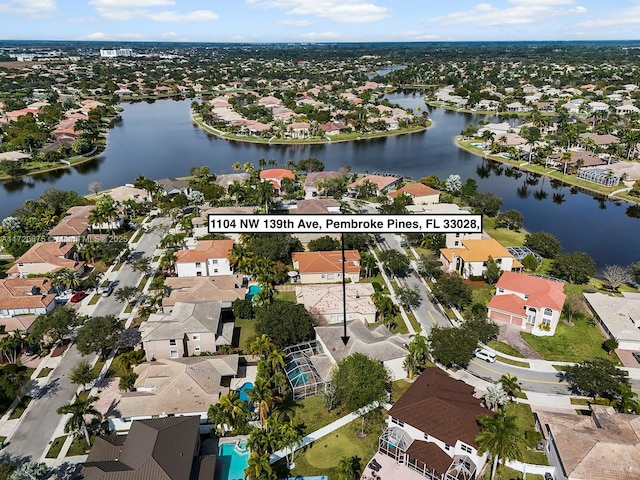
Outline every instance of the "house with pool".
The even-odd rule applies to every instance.
[[[488,451],[481,455],[475,439],[481,431],[477,420],[479,416],[493,417],[494,413],[481,405],[481,401],[473,395],[473,387],[452,378],[445,372],[436,367],[430,367],[423,372],[388,412],[387,427],[380,437],[378,452],[373,458],[381,467],[375,475],[384,480],[402,478],[408,480],[424,478],[431,480],[470,480],[479,478],[488,460]]]
[[[440,249],[440,260],[443,264],[442,269],[445,273],[451,273],[456,272],[466,279],[473,277],[481,277],[485,274],[487,267],[487,263],[490,257],[494,260],[502,271],[521,271],[523,267],[521,263],[509,251],[493,238],[484,238],[480,239],[467,239],[461,240],[458,247]]]
[[[342,253],[339,251],[318,251],[314,252],[296,252],[292,253],[292,261],[294,268],[299,274],[298,278],[299,282],[304,284],[315,283],[333,283],[342,281]],[[344,267],[346,279],[351,282],[359,282],[360,278],[360,253],[356,250],[345,250],[344,254],[346,262]]]
[[[176,251],[175,256],[175,268],[178,277],[191,277],[233,275],[233,268],[230,262],[230,254],[234,244],[233,240],[198,240],[194,248]]]

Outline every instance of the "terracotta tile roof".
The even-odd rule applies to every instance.
[[[308,285],[306,286],[296,286],[295,290],[297,302],[303,304],[309,313],[318,315],[339,314],[343,314],[343,296],[342,285]],[[371,283],[350,283],[345,286],[347,300],[346,298],[347,315],[354,313],[365,315],[375,314],[377,310],[371,298],[375,292]]]
[[[9,309],[26,309],[45,308],[55,300],[55,293],[48,293],[51,288],[50,281],[46,278],[15,278],[13,279],[4,279],[0,280],[0,310]]]
[[[74,242],[38,242],[31,247],[28,251],[16,260],[16,265],[23,264],[40,264],[45,263],[55,265],[54,271],[64,268],[68,268],[74,270],[81,270],[85,263],[83,262],[77,262],[66,257],[70,256],[75,246]]]
[[[367,175],[363,177],[348,185],[348,187],[353,188],[359,186],[366,181],[368,181],[376,185],[380,191],[385,189],[392,185],[399,180],[399,178],[390,176],[371,175]]]
[[[336,200],[330,199],[307,199],[298,201],[297,208],[289,210],[289,214],[321,214],[334,213],[339,214],[340,212],[331,211],[327,210],[330,208],[337,209],[341,206]]]
[[[439,195],[440,191],[432,188],[421,183],[412,183],[407,185],[406,185],[399,189],[388,193],[388,197],[395,198],[404,193],[405,193],[413,197],[430,196],[435,195]]]
[[[426,433],[452,446],[459,440],[476,448],[475,438],[480,432],[480,427],[475,419],[479,416],[494,416],[493,412],[481,406],[480,401],[472,396],[474,388],[461,381],[449,377],[447,373],[436,367],[430,367],[425,370],[394,405],[389,411],[389,415]]]
[[[467,262],[485,262],[490,255],[494,260],[498,258],[514,258],[512,254],[507,251],[502,245],[494,239],[490,238],[488,239],[466,240],[462,240],[462,247],[458,247],[450,249],[441,249],[441,251],[448,260],[451,260],[453,253]]]
[[[36,315],[30,315],[21,315],[12,317],[0,318],[0,325],[4,325],[4,331],[8,333],[17,330],[26,331],[30,331],[31,327],[35,321],[37,317]]]
[[[165,281],[165,285],[170,291],[169,296],[162,299],[162,306],[172,306],[179,302],[201,302],[217,300],[224,301],[233,301],[240,298],[244,298],[246,289],[240,288],[241,280],[234,275],[224,275],[213,277],[168,277]]]
[[[564,282],[556,281],[522,274],[514,272],[504,272],[496,284],[496,288],[500,288],[527,295],[526,305],[534,306],[538,308],[545,307],[551,308],[555,310],[562,310],[563,305],[566,297],[564,293]]]
[[[524,318],[526,317],[525,308],[526,303],[524,299],[514,294],[503,294],[501,295],[494,295],[491,299],[487,306],[491,309],[498,310],[511,313]]]
[[[176,263],[186,263],[205,262],[210,259],[217,259],[224,258],[229,259],[234,242],[233,240],[201,240],[198,241],[195,249],[189,250],[181,250],[176,252],[175,255]]]
[[[280,181],[284,178],[289,178],[293,180],[295,179],[295,174],[291,170],[287,169],[268,169],[260,171],[260,177],[262,180],[273,179]]]
[[[67,210],[67,215],[61,219],[59,223],[49,231],[49,236],[76,236],[84,234],[88,232],[90,228],[90,223],[88,219],[90,212],[96,208],[92,205],[88,205],[86,206],[78,206],[72,207]]]
[[[305,187],[315,186],[318,181],[325,179],[332,179],[344,177],[342,173],[335,171],[323,171],[321,172],[310,172],[306,177],[304,184]]]
[[[301,274],[324,273],[342,273],[342,255],[340,251],[324,251],[322,252],[295,252],[291,255],[294,266]],[[360,273],[360,253],[356,250],[345,250],[345,273]]]

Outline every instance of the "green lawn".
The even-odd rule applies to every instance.
[[[88,452],[90,448],[87,444],[84,434],[82,437],[76,437],[73,441],[66,456],[69,457],[71,456],[84,455]],[[95,440],[95,435],[91,435],[91,441],[94,442]]]
[[[94,294],[88,303],[88,305],[94,305],[100,300],[101,296],[102,295],[96,294]]]
[[[392,384],[391,399],[392,404],[396,402],[408,389],[412,384],[412,383],[403,379],[394,381]]]
[[[371,277],[365,278],[360,280],[361,283],[372,283],[376,282],[377,283],[383,288],[382,293],[389,293],[388,289],[384,280],[384,279],[381,274]]]
[[[483,228],[488,234],[502,245],[506,247],[513,246],[520,246],[524,244],[525,232],[523,231],[515,231],[503,228],[495,228],[496,219],[491,217],[483,216]]]
[[[55,438],[52,443],[50,447],[46,454],[46,458],[57,458],[67,437],[66,435]]]
[[[49,374],[53,369],[54,368],[44,367],[39,373],[37,377],[38,378],[43,378],[48,376]]]
[[[521,403],[510,402],[505,407],[508,414],[516,416],[516,422],[521,433],[525,438],[528,446],[523,451],[523,462],[540,465],[548,465],[548,461],[545,453],[536,450],[537,441],[542,438],[541,434],[535,431],[535,421],[530,406],[526,404]]]
[[[316,395],[297,401],[294,410],[294,419],[298,422],[304,423],[305,427],[305,435],[325,426],[340,418],[343,413],[336,409],[328,412],[324,402],[324,398],[320,395]]]
[[[517,357],[522,358],[526,358],[520,351],[508,344],[497,340],[492,340],[487,343],[490,347],[498,352]]]
[[[503,480],[522,480],[523,476],[522,472],[519,472],[506,466],[499,466],[497,470],[495,478]],[[543,476],[534,474],[527,473],[526,478],[529,480],[544,480]],[[488,466],[485,473],[483,477],[484,480],[490,480],[490,466]]]
[[[522,338],[537,351],[545,360],[556,361],[578,362],[596,357],[607,358],[618,364],[619,360],[615,353],[609,356],[601,346],[605,338],[598,327],[588,325],[584,319],[577,319],[574,326],[567,326],[562,321],[557,324],[555,335],[547,337],[538,337],[526,332],[521,332]]]
[[[339,460],[343,457],[359,456],[363,468],[377,450],[380,428],[373,428],[364,436],[360,436],[361,422],[358,418],[353,422],[320,439],[308,446],[306,450],[299,453],[295,460],[296,466],[291,472],[291,477],[304,476],[324,475],[331,479],[337,478],[338,471],[337,467]]]
[[[499,362],[508,364],[521,367],[528,368],[530,367],[530,363],[527,362],[514,360],[499,355],[498,354],[497,359]]]
[[[256,336],[255,328],[255,320],[251,319],[235,319],[235,327],[240,328],[239,345],[240,350],[246,350],[246,341]]]
[[[26,395],[24,396],[23,396],[19,403],[10,415],[9,420],[20,418],[26,409],[28,405],[32,399],[30,396]]]
[[[295,291],[277,291],[274,296],[274,299],[296,303],[296,296]]]
[[[495,286],[487,284],[474,284],[470,285],[472,292],[472,303],[480,303],[484,305],[487,305],[495,292]]]

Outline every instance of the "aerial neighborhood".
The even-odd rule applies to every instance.
[[[365,50],[352,46],[330,53],[321,46],[296,47],[214,48],[143,46],[113,49],[0,45],[0,172],[8,183],[95,165],[111,141],[111,128],[127,129],[129,103],[187,101],[187,127],[215,142],[291,149],[302,154],[283,163],[271,158],[226,157],[224,168],[209,159],[179,158],[181,176],[168,176],[130,166],[131,180],[112,187],[93,180],[83,192],[50,188],[7,211],[0,227],[0,479],[211,480],[297,478],[367,480],[463,480],[503,478],[578,479],[633,479],[640,470],[640,257],[625,265],[597,265],[590,252],[567,251],[552,232],[525,229],[525,216],[475,179],[424,171],[421,176],[404,174],[393,165],[358,170],[345,162],[335,169],[314,153],[347,141],[356,152],[367,141],[384,150],[395,135],[432,135],[431,112],[442,108],[475,120],[451,138],[459,152],[478,157],[477,178],[524,178],[518,194],[523,203],[540,181],[627,204],[627,217],[639,218],[640,176],[640,68],[619,51],[587,54],[581,49],[552,61],[522,44],[518,54],[476,55],[474,49],[409,51],[380,46]],[[295,216],[482,215],[481,232],[419,232],[296,233],[285,229],[242,234],[209,226],[209,215]],[[420,107],[403,107],[389,95],[417,96]],[[611,229],[609,249],[625,239]],[[585,225],[571,225],[577,235],[587,235]],[[559,190],[549,204],[567,201]]]

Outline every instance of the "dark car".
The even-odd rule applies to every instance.
[[[35,343],[37,344],[32,344],[27,347],[25,351],[25,355],[28,356],[32,356],[39,352],[39,344]]]
[[[83,300],[87,295],[88,294],[84,291],[78,291],[71,297],[70,302],[73,303],[77,303]]]
[[[640,362],[640,351],[634,351],[632,354],[635,359],[639,364]]]
[[[546,472],[544,476],[544,479],[547,480],[553,480],[553,477],[551,473],[547,472]]]

